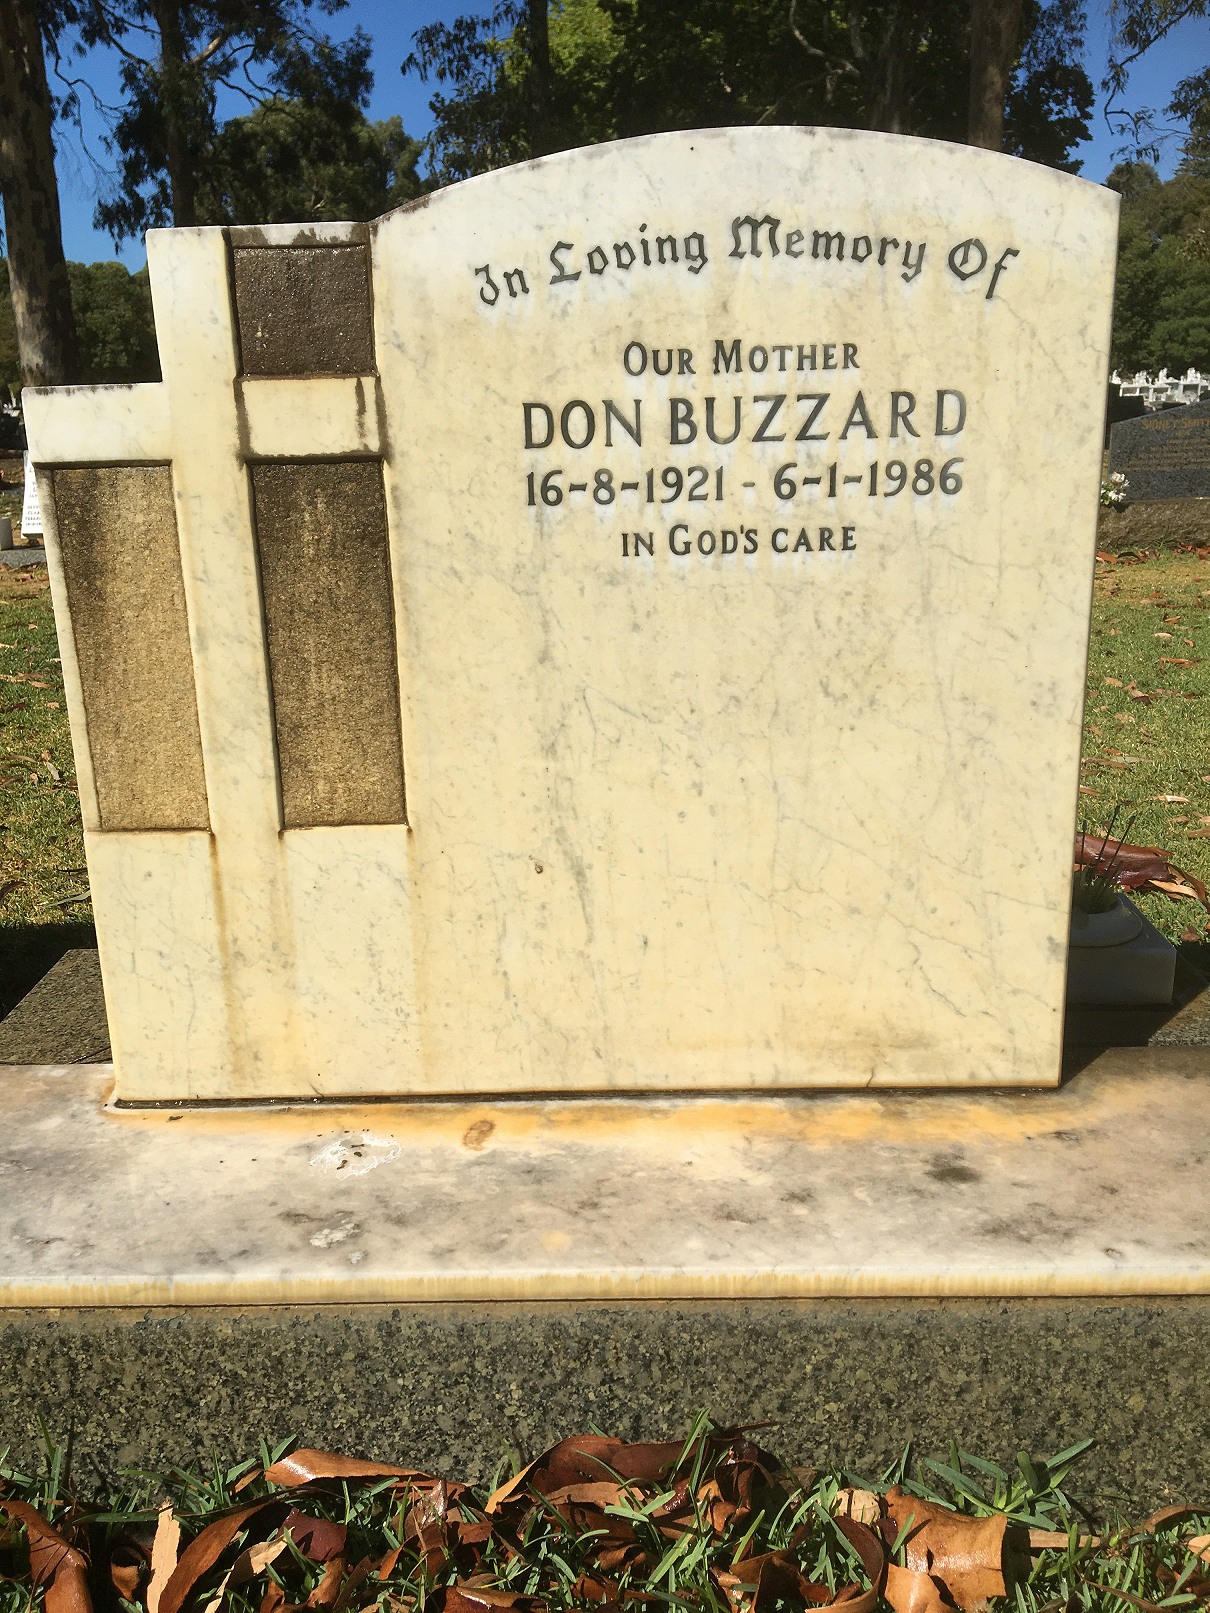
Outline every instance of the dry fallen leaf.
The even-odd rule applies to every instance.
[[[1186,1543],[1186,1550],[1202,1561],[1210,1565],[1210,1534],[1192,1537]]]
[[[292,1509],[283,1521],[282,1532],[304,1556],[317,1563],[326,1563],[343,1552],[347,1537],[347,1526]]]
[[[24,1525],[27,1534],[31,1576],[35,1586],[45,1586],[44,1613],[92,1613],[92,1601],[87,1582],[87,1565],[83,1554],[74,1548],[32,1507],[21,1501],[0,1499],[0,1511]]]
[[[886,1493],[887,1514],[898,1533],[911,1521],[905,1544],[907,1567],[940,1580],[959,1609],[969,1609],[988,1598],[1005,1596],[1004,1557],[1007,1520],[1002,1514],[978,1519],[958,1514],[908,1494],[896,1487]]]
[[[936,1581],[924,1572],[891,1564],[886,1571],[884,1597],[894,1613],[952,1613],[953,1604],[946,1602]]]
[[[373,1479],[385,1477],[400,1477],[431,1485],[438,1482],[430,1476],[415,1470],[345,1456],[315,1449],[305,1448],[295,1451],[272,1464],[263,1474],[267,1482],[281,1486],[296,1486],[318,1479]]]
[[[151,1554],[151,1575],[146,1594],[147,1613],[159,1613],[160,1597],[178,1561],[180,1534],[180,1526],[169,1501],[160,1506]]]
[[[258,1543],[246,1548],[237,1556],[227,1577],[227,1581],[234,1585],[244,1584],[255,1578],[287,1549],[288,1542],[283,1535],[272,1540]]]
[[[1176,898],[1198,900],[1198,892],[1186,885],[1172,881],[1154,879],[1149,882],[1149,888],[1162,891]]]
[[[136,1546],[120,1543],[111,1550],[109,1561],[109,1574],[111,1583],[119,1596],[128,1601],[134,1601],[146,1567],[146,1557]]]
[[[838,1491],[833,1503],[833,1514],[847,1517],[867,1525],[878,1525],[882,1515],[882,1509],[879,1497],[871,1491],[854,1488],[846,1488]]]
[[[283,1502],[260,1500],[234,1510],[210,1524],[193,1539],[181,1555],[160,1596],[159,1613],[179,1613],[199,1580],[212,1569],[237,1535],[257,1517],[266,1514],[278,1522],[287,1510]]]

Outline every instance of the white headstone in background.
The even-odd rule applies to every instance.
[[[64,558],[51,573],[81,659],[64,653],[120,1094],[129,1097],[1040,1083],[1058,1080],[1072,852],[1118,204],[1105,188],[975,149],[840,130],[732,130],[670,134],[552,157],[440,191],[370,227],[158,232],[148,242],[163,385],[27,400],[35,459],[51,471]],[[159,569],[132,574],[128,607],[93,586],[130,551],[107,512],[145,508],[139,543]],[[145,678],[138,733],[130,725],[130,678]]]
[[[43,536],[43,525],[36,481],[29,451],[24,454],[24,480],[21,525],[22,536]]]

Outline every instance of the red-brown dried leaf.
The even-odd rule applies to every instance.
[[[492,1537],[494,1525],[488,1520],[475,1518],[460,1517],[453,1526],[459,1546],[475,1547],[485,1544]]]
[[[368,1480],[392,1477],[406,1479],[420,1485],[434,1485],[439,1481],[425,1473],[392,1465],[369,1461],[320,1450],[305,1448],[293,1452],[272,1464],[264,1473],[263,1478],[271,1484],[286,1487],[298,1486],[319,1479]]]
[[[776,1460],[752,1441],[737,1439],[730,1444],[716,1464],[711,1478],[699,1487],[697,1499],[699,1508],[715,1534],[721,1536],[733,1524],[741,1530],[752,1517],[756,1489],[770,1485],[778,1468]]]
[[[886,1568],[886,1554],[881,1540],[874,1530],[865,1523],[852,1517],[840,1516],[835,1519],[836,1526],[845,1536],[858,1555],[872,1584],[876,1588],[880,1585]]]
[[[283,1533],[288,1536],[301,1554],[317,1564],[326,1563],[343,1552],[347,1536],[347,1525],[312,1516],[292,1508],[287,1514],[282,1525]]]
[[[438,1613],[500,1613],[503,1609],[513,1613],[546,1613],[546,1605],[540,1598],[484,1586],[471,1585],[464,1582],[457,1582],[432,1596],[429,1603]]]
[[[1124,890],[1143,890],[1159,888],[1178,879],[1190,888],[1204,907],[1210,912],[1210,905],[1205,884],[1170,861],[1168,854],[1160,848],[1140,846],[1114,840],[1104,835],[1080,832],[1075,837],[1075,862],[1077,867],[1087,867],[1100,874],[1111,874],[1116,883]]]
[[[337,1600],[347,1565],[343,1556],[337,1555],[326,1561],[320,1579],[307,1597],[305,1607],[312,1609],[324,1609],[331,1608]]]
[[[369,1576],[373,1570],[373,1561],[367,1554],[344,1577],[335,1600],[332,1605],[333,1613],[341,1613],[348,1607],[360,1586]]]
[[[628,1519],[608,1514],[605,1509],[624,1504],[625,1494],[622,1486],[612,1480],[573,1484],[551,1492],[545,1498],[546,1504],[557,1512],[577,1534],[601,1531],[601,1541],[628,1542],[634,1539],[634,1527]]]
[[[575,1599],[599,1604],[616,1602],[618,1594],[618,1586],[616,1582],[582,1572],[573,1583],[572,1594]]]
[[[1006,1595],[1004,1567],[1007,1520],[1002,1514],[984,1518],[970,1517],[933,1504],[894,1488],[885,1495],[888,1517],[898,1534],[913,1519],[905,1544],[908,1567],[939,1580],[955,1604],[965,1611],[990,1598]]]
[[[109,1579],[117,1594],[129,1602],[135,1599],[147,1567],[147,1559],[137,1546],[126,1543],[119,1543],[112,1549],[109,1559]]]
[[[498,1488],[489,1499],[486,1510],[490,1516],[532,1491],[545,1495],[574,1484],[618,1479],[636,1482],[655,1483],[675,1465],[683,1449],[680,1443],[626,1443],[610,1436],[582,1435],[565,1439],[549,1449]]]
[[[939,1583],[926,1573],[890,1564],[887,1568],[883,1595],[894,1613],[953,1613],[953,1605],[944,1598]]]
[[[742,1571],[733,1573],[717,1572],[714,1576],[716,1584],[731,1606],[743,1613],[762,1613],[778,1600],[793,1603],[825,1605],[833,1601],[832,1593],[827,1587],[816,1585],[805,1576],[788,1551],[778,1550],[749,1558],[742,1564]]]
[[[451,1552],[451,1527],[460,1520],[460,1512],[452,1505],[464,1486],[438,1481],[430,1491],[419,1496],[408,1510],[403,1523],[402,1539],[422,1557],[429,1572],[434,1574],[442,1568]]]
[[[287,1510],[284,1502],[274,1499],[253,1502],[237,1509],[216,1520],[198,1534],[181,1555],[160,1596],[159,1613],[179,1613],[200,1579],[212,1569],[243,1528],[252,1526],[254,1522],[264,1527],[266,1533],[279,1522]]]
[[[643,1561],[645,1555],[641,1546],[636,1541],[626,1544],[607,1545],[595,1553],[596,1566],[599,1572],[608,1576],[617,1577],[627,1568],[636,1567]]]
[[[31,1506],[18,1500],[0,1500],[0,1511],[25,1526],[29,1552],[31,1577],[35,1586],[45,1586],[45,1613],[92,1613],[92,1601],[87,1582],[87,1565],[83,1554],[77,1550]]]
[[[1200,1516],[1210,1512],[1210,1506],[1200,1506],[1181,1503],[1167,1506],[1151,1514],[1138,1525],[1138,1532],[1154,1533],[1158,1529],[1169,1523],[1182,1520],[1191,1516]]]

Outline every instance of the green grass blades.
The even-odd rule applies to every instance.
[[[45,568],[30,570],[0,569],[0,825],[0,1013],[7,1012],[68,946],[93,944],[92,920],[73,760],[56,635]]]
[[[1175,864],[1203,880],[1210,870],[1210,564],[1197,553],[1162,553],[1097,563],[1084,723],[1079,815],[1090,831],[1106,830],[1117,808],[1119,823],[1131,819],[1130,841],[1163,848]],[[1207,915],[1196,902],[1143,893],[1134,899],[1156,926],[1173,941],[1190,936],[1183,949],[1203,971],[1210,962],[1210,949],[1205,940]]]
[[[762,1613],[804,1613],[803,1584],[811,1582],[813,1603],[870,1578],[837,1516],[854,1503],[853,1481],[838,1470],[791,1470],[735,1432],[700,1419],[685,1445],[635,1480],[618,1476],[644,1447],[616,1447],[616,1466],[601,1461],[569,1487],[550,1468],[541,1490],[524,1481],[501,1500],[491,1488],[371,1472],[362,1477],[316,1478],[281,1490],[262,1475],[291,1447],[262,1448],[259,1460],[126,1474],[84,1497],[73,1480],[69,1455],[50,1443],[39,1473],[17,1472],[0,1460],[0,1499],[30,1504],[88,1559],[94,1613],[145,1613],[165,1502],[180,1525],[179,1551],[208,1531],[224,1541],[191,1579],[179,1613],[279,1613],[304,1605],[353,1613],[484,1613],[489,1610],[535,1613],[601,1609],[600,1591],[608,1585],[608,1606],[751,1613],[755,1585],[769,1553],[779,1553],[783,1571],[765,1585]],[[926,1502],[976,1520],[1004,1515],[1012,1525],[1014,1561],[1007,1594],[984,1605],[984,1613],[1102,1613],[1210,1606],[1210,1563],[1201,1559],[1210,1513],[1172,1506],[1137,1524],[1082,1506],[1066,1488],[1089,1440],[1044,1459],[1021,1452],[1005,1467],[952,1446],[945,1459],[904,1456],[880,1479],[862,1487],[892,1559],[907,1567],[909,1524],[897,1532],[877,1522],[878,1500],[894,1484]],[[23,1613],[43,1606],[44,1590],[31,1582],[22,1526],[0,1527],[0,1613]],[[581,1449],[572,1439],[538,1459],[531,1480],[554,1452]]]

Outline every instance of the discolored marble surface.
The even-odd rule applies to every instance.
[[[905,1295],[1117,1295],[1210,1293],[1210,1199],[1203,1190],[1210,1147],[1210,1083],[1202,1050],[1125,1049],[1102,1055],[1057,1093],[832,1094],[651,1099],[278,1105],[118,1112],[108,1106],[110,1067],[11,1067],[0,1072],[0,1304],[12,1307],[374,1301],[739,1298]]]
[[[859,131],[761,128],[670,133],[558,155],[448,188],[369,225],[152,231],[147,246],[163,383],[30,392],[25,415],[49,505],[57,466],[170,464],[210,831],[105,831],[85,756],[79,784],[117,1078],[125,1097],[156,1099],[1056,1084],[1059,1079],[1072,836],[1118,202],[1106,189],[992,152]],[[400,704],[333,701],[341,786],[332,812],[290,787],[265,648],[281,615],[304,690],[338,688],[340,645],[314,589],[287,600],[260,586],[252,482],[257,460],[328,461],[381,459],[391,595],[378,565],[375,644],[395,655]],[[63,676],[79,756],[86,751],[88,673],[65,646]],[[354,804],[397,775],[402,755],[408,824]],[[65,641],[71,599],[49,530],[51,581]]]

